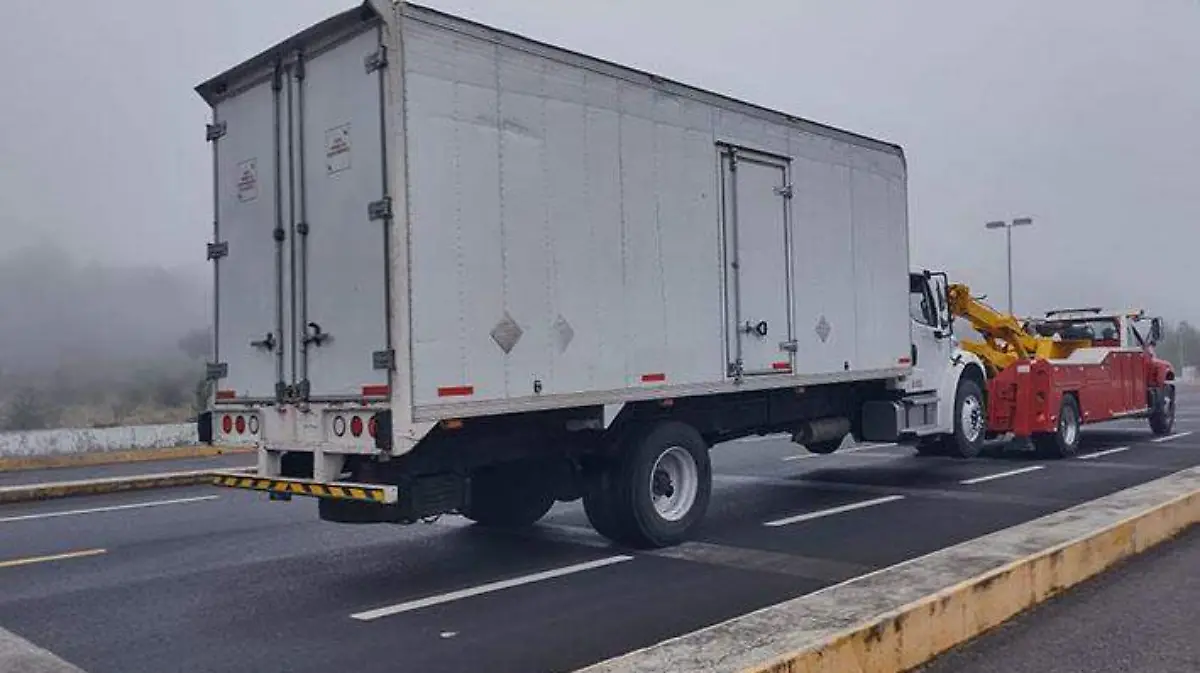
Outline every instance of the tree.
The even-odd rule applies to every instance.
[[[25,431],[46,429],[55,425],[58,419],[58,410],[43,392],[33,387],[25,387],[17,391],[10,400],[4,415],[4,426],[7,431]]]
[[[1181,373],[1184,366],[1193,366],[1200,363],[1200,331],[1186,321],[1182,321],[1177,325],[1164,325],[1164,334],[1156,349],[1158,355],[1170,361],[1176,370]]]
[[[178,346],[191,360],[201,360],[210,356],[213,348],[211,331],[208,328],[192,330],[179,340]]]

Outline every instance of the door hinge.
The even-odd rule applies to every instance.
[[[744,376],[744,363],[739,359],[738,361],[729,363],[727,369],[727,374],[728,376],[737,380],[741,380]]]
[[[781,186],[775,188],[775,193],[781,196],[786,199],[790,199],[793,198],[794,190],[792,184]]]
[[[367,73],[371,73],[386,67],[388,64],[387,51],[386,46],[381,45],[377,50],[367,55],[364,59],[364,66]]]
[[[372,352],[372,365],[374,370],[383,370],[390,371],[395,368],[395,352],[391,349]]]
[[[798,352],[798,340],[790,340],[779,343],[779,347],[781,351],[789,352],[793,353]]]
[[[389,220],[393,218],[392,205],[392,201],[390,197],[385,197],[379,200],[368,203],[368,215],[370,220]]]
[[[228,367],[227,363],[219,363],[206,363],[205,379],[208,381],[216,381],[228,377]]]
[[[215,123],[206,124],[206,141],[211,142],[223,137],[226,133],[227,129],[227,124],[223,120]]]
[[[206,247],[206,259],[209,261],[220,259],[228,255],[229,245],[225,240],[213,243],[208,243]]]

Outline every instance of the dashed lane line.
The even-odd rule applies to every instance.
[[[10,568],[29,565],[101,555],[107,553],[107,549],[89,549],[52,555],[14,559],[5,561],[0,561],[0,569]]]
[[[1079,456],[1078,457],[1079,460],[1091,460],[1131,450],[1129,446],[1124,446]]]
[[[905,496],[897,495],[892,495],[879,498],[849,504],[828,509],[815,511],[771,521],[764,522],[763,526],[774,527],[779,527],[812,520],[842,513],[853,511],[904,499]]]
[[[351,614],[351,618],[361,621],[370,621],[494,592],[609,566],[632,560],[635,556],[625,555],[617,555],[504,580],[406,602]]]
[[[1155,443],[1161,443],[1177,439],[1188,436],[1194,433],[1191,431],[1177,433],[1163,437],[1157,438],[1150,440]]]
[[[1044,469],[1044,465],[1037,465],[1008,471],[979,477],[963,480],[958,483],[963,485],[973,485],[1036,471]]]

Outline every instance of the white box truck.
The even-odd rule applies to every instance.
[[[206,371],[215,391],[199,430],[206,441],[257,445],[257,473],[219,473],[218,485],[318,498],[321,518],[345,523],[410,522],[450,512],[496,527],[530,525],[558,501],[581,500],[597,531],[629,546],[671,545],[685,539],[705,513],[711,490],[709,446],[747,435],[787,432],[812,451],[833,452],[849,434],[861,439],[908,439],[969,453],[978,448],[971,396],[982,402],[983,369],[951,340],[944,283],[936,273],[909,274],[906,163],[899,147],[527,39],[409,3],[371,0],[298,34],[196,88],[211,108],[215,235],[207,250],[215,278],[215,354]]]

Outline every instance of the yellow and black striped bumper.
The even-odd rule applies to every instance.
[[[279,494],[296,495],[338,500],[347,500],[383,504],[391,504],[397,502],[398,490],[396,486],[367,484],[344,482],[332,482],[326,483],[294,478],[261,478],[243,473],[217,472],[213,474],[213,484],[221,487],[245,489]]]

